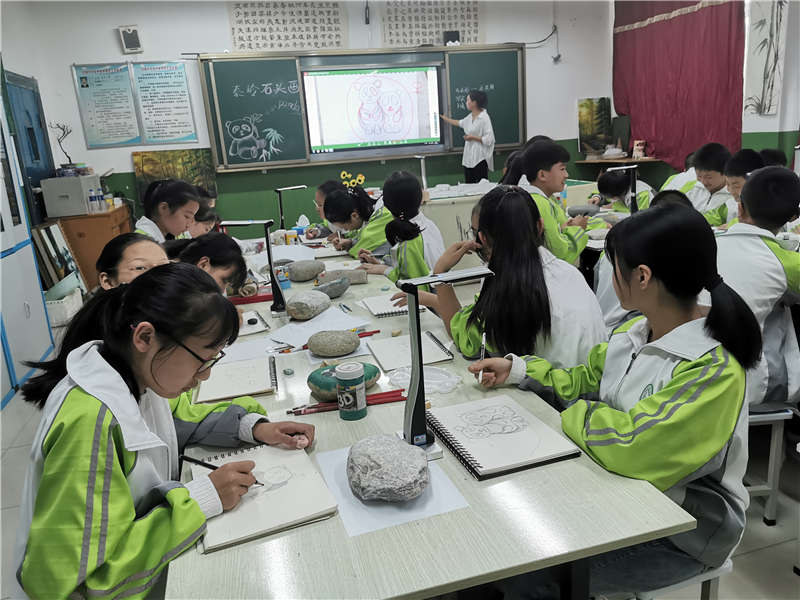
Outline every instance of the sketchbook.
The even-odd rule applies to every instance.
[[[235,461],[253,460],[256,464],[252,475],[264,486],[251,486],[234,509],[208,520],[203,543],[205,553],[211,551],[331,516],[337,511],[337,503],[305,450],[291,449],[262,445],[224,452],[202,459],[216,466]],[[207,468],[193,464],[191,468],[193,477],[210,473]]]
[[[367,345],[384,372],[412,365],[411,342],[409,334],[404,336],[376,339],[370,339]],[[426,331],[421,336],[423,364],[431,364],[454,359],[453,353],[449,351],[439,339],[430,332]]]
[[[219,401],[244,396],[270,393],[274,391],[272,372],[274,368],[274,357],[263,356],[265,357],[233,362],[219,363],[212,368],[209,378],[201,383],[196,389],[193,400],[196,403]]]
[[[501,395],[449,406],[431,408],[426,414],[427,422],[438,438],[478,480],[565,459],[579,456],[580,450],[569,440],[560,433],[552,429],[508,396]]]
[[[400,307],[394,306],[394,302],[391,295],[384,295],[365,298],[362,301],[371,314],[376,317],[381,318],[408,314],[408,310],[407,306]],[[427,309],[424,307],[420,307],[418,312],[423,312]]]

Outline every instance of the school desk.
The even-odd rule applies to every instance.
[[[470,504],[467,508],[349,538],[338,516],[205,555],[190,549],[170,564],[166,589],[166,598],[349,598],[428,597],[553,566],[567,584],[563,598],[587,598],[588,556],[693,529],[696,520],[649,483],[611,474],[584,456],[478,482],[446,449],[438,463]],[[315,424],[317,437],[309,455],[345,447],[372,434],[402,430],[403,403],[370,406],[367,417],[358,421],[342,421],[335,411],[290,418],[285,410],[311,401],[305,379],[312,368],[304,352],[277,355],[278,394],[258,397],[273,420],[291,419]],[[507,393],[554,429],[560,429],[559,414],[533,393],[506,386],[488,392],[480,389],[466,369],[469,362],[456,353],[454,361],[435,364],[462,377],[462,383],[450,394],[427,394],[434,405],[441,406]],[[382,293],[389,280],[372,274],[367,284],[353,286],[332,304],[345,303],[357,315],[370,316],[355,300]],[[408,316],[374,319],[368,329],[381,329],[380,337],[390,337],[392,329],[408,333]],[[421,315],[422,330],[431,330],[444,342],[448,340],[441,321],[428,310]],[[477,284],[455,287],[462,301],[473,298]],[[385,374],[370,392],[392,389]],[[312,283],[293,284],[286,297],[312,287]],[[251,305],[269,318],[269,304]],[[279,319],[271,319],[273,330],[282,324]],[[295,371],[290,377],[282,373],[287,367]],[[371,355],[359,358],[375,363]]]

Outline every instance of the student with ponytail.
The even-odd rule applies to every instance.
[[[135,223],[135,232],[149,236],[157,242],[162,244],[167,238],[172,239],[187,231],[200,207],[200,200],[196,187],[185,182],[171,179],[153,181],[146,190],[143,202],[145,215]]]
[[[385,227],[394,217],[383,204],[382,199],[376,202],[359,186],[347,187],[345,191],[335,190],[326,196],[324,206],[325,217],[333,226],[341,230],[352,232],[351,237],[342,239],[335,238],[332,243],[339,250],[347,250],[352,257],[357,258],[360,250],[364,249],[376,254],[386,254],[389,250],[389,245],[386,239]]]
[[[616,329],[609,342],[593,347],[584,364],[570,369],[556,369],[548,360],[535,356],[495,358],[477,362],[468,368],[476,374],[484,369],[483,384],[488,387],[513,382],[535,389],[548,389],[555,394],[564,432],[601,466],[620,475],[646,480],[671,497],[698,521],[695,530],[590,558],[590,591],[592,596],[644,592],[674,584],[722,564],[733,552],[743,533],[749,496],[742,483],[747,461],[747,413],[745,370],[756,363],[762,348],[758,322],[742,298],[722,280],[717,271],[716,242],[710,226],[700,213],[675,204],[637,213],[613,226],[606,240],[607,259],[615,266],[614,285],[623,307],[644,314]],[[542,579],[532,575],[507,580],[508,598],[518,597],[522,588],[527,598]],[[696,301],[703,288],[711,293],[712,304],[707,313]],[[581,399],[587,394],[599,394],[599,399]]]
[[[422,198],[422,187],[415,175],[405,171],[395,171],[384,181],[382,198],[385,206],[395,218],[384,227],[387,241],[391,246],[391,266],[387,266],[365,249],[360,249],[359,258],[366,263],[360,267],[370,273],[385,274],[393,283],[399,280],[429,275],[444,251],[444,243],[438,227],[421,212]]]
[[[85,304],[71,322],[55,359],[34,365],[43,371],[22,386],[25,399],[42,409],[42,418],[33,443],[20,511],[15,568],[24,591],[31,598],[112,597],[145,598],[169,561],[191,547],[205,533],[206,520],[234,507],[254,481],[251,461],[232,462],[182,485],[179,480],[179,456],[188,444],[231,446],[258,441],[297,447],[292,434],[303,434],[313,441],[314,426],[292,422],[269,423],[261,406],[250,397],[212,405],[194,405],[186,392],[209,376],[211,367],[224,356],[222,348],[238,337],[238,322],[235,307],[221,295],[213,278],[191,265],[169,264],[156,267],[127,284],[98,294]]]
[[[472,221],[473,241],[459,242],[447,249],[435,266],[434,273],[448,272],[467,252],[477,252],[495,274],[485,280],[481,291],[472,305],[462,308],[452,287],[448,285],[437,285],[436,294],[420,292],[420,302],[436,311],[461,352],[470,358],[479,354],[482,336],[486,332],[487,346],[491,353],[504,355],[508,353],[531,354],[535,352],[548,358],[552,363],[565,367],[579,365],[592,347],[606,339],[600,306],[580,273],[574,266],[556,258],[543,246],[541,219],[536,205],[526,191],[516,186],[498,186],[484,196],[473,210]]]
[[[240,246],[230,237],[220,232],[211,232],[194,239],[182,239],[167,241],[164,245],[167,254],[170,259],[195,265],[209,274],[223,291],[229,286],[237,290],[243,285],[246,278],[247,268]]]

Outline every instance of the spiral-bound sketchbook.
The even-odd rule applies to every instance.
[[[234,362],[228,362],[220,363],[214,366],[208,379],[200,383],[193,396],[193,402],[198,403],[219,401],[244,396],[273,393],[276,388],[274,357],[263,356],[258,358]]]
[[[257,463],[252,475],[264,486],[252,486],[235,508],[209,520],[203,542],[205,552],[242,542],[331,516],[337,511],[337,503],[320,474],[305,450],[289,449],[264,445],[260,445],[220,453],[203,459],[207,462],[219,466],[228,462],[251,460]],[[209,474],[208,468],[193,464],[191,468],[193,477]]]
[[[393,305],[395,301],[391,301],[392,295],[384,295],[365,298],[362,301],[372,315],[379,318],[402,315],[408,315],[408,307],[398,307]],[[424,307],[420,307],[418,312],[423,312],[427,309]]]
[[[548,426],[508,396],[501,395],[449,406],[432,408],[426,414],[427,422],[438,438],[478,480],[565,459],[579,456],[580,450],[566,437]]]
[[[384,372],[412,365],[411,341],[409,335],[395,337],[371,339],[366,344]],[[454,356],[440,340],[430,332],[426,331],[421,336],[423,364],[431,364],[448,360],[452,360]]]

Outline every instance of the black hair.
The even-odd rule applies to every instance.
[[[630,189],[630,176],[627,170],[615,170],[613,171],[607,171],[600,175],[597,181],[598,192],[606,198],[615,198],[624,197]]]
[[[631,272],[637,265],[648,265],[653,275],[678,302],[688,306],[694,304],[703,287],[710,292],[712,304],[706,319],[705,327],[708,334],[719,342],[733,355],[743,368],[748,369],[755,365],[761,352],[762,342],[759,324],[747,304],[733,289],[723,282],[717,271],[717,246],[713,231],[703,216],[697,211],[673,204],[639,212],[617,223],[607,234],[605,247],[608,260],[617,265],[625,280],[629,280]],[[618,278],[616,268],[613,277]]]
[[[219,232],[210,232],[193,239],[183,239],[169,240],[163,244],[168,257],[172,260],[176,259],[182,262],[196,265],[203,257],[207,257],[212,267],[221,268],[236,267],[228,283],[235,289],[241,288],[246,278],[247,268],[239,244],[226,234]]]
[[[536,347],[536,339],[539,334],[546,338],[550,336],[551,328],[550,305],[539,248],[544,243],[539,229],[540,215],[538,208],[528,192],[516,186],[500,185],[484,195],[479,202],[478,231],[483,233],[492,245],[488,266],[496,275],[486,279],[467,323],[481,327],[486,333],[487,339],[500,354],[514,353],[520,355],[534,354]],[[510,302],[515,303],[514,310],[510,310]]]
[[[688,208],[694,209],[694,206],[685,193],[678,190],[662,190],[654,196],[650,203],[650,209],[658,206],[679,205]]]
[[[774,148],[767,148],[761,150],[759,153],[765,166],[788,166],[788,159],[786,154],[782,149]]]
[[[751,172],[763,167],[764,163],[762,157],[755,151],[751,149],[742,149],[731,156],[731,158],[726,162],[723,173],[727,176],[745,178]]]
[[[523,149],[522,154],[514,159],[502,181],[516,185],[524,173],[531,185],[535,185],[535,181],[539,170],[549,170],[557,163],[567,163],[570,159],[570,154],[563,146],[547,140],[540,140]]]
[[[518,180],[515,182],[507,181],[506,177],[508,177],[511,170],[511,165],[518,157],[522,155],[523,149],[513,150],[515,151],[510,152],[505,161],[504,166],[505,171],[499,183],[504,184],[516,185],[520,181]]]
[[[322,192],[323,196],[327,199],[327,195],[336,190],[347,192],[347,188],[344,184],[339,181],[335,180],[327,180],[317,187],[317,189]]]
[[[693,165],[696,170],[715,171],[723,174],[725,165],[731,157],[730,151],[720,143],[712,142],[704,145],[695,152],[693,158]]]
[[[385,181],[383,185],[383,203],[395,218],[385,226],[385,232],[386,238],[390,245],[394,245],[400,242],[415,239],[420,233],[420,228],[410,220],[418,215],[422,202],[422,187],[416,176],[406,171],[394,171]]]
[[[217,196],[216,191],[212,193],[206,188],[202,186],[195,186],[196,191],[198,196],[201,200],[207,200],[210,206],[210,200],[216,200]]]
[[[690,152],[692,153],[687,154],[684,161],[684,170],[687,171],[694,166],[694,152]]]
[[[209,207],[202,212],[198,211],[194,218],[195,222],[202,223],[213,223],[214,228],[221,222],[221,218],[214,208]]]
[[[468,96],[477,104],[478,108],[483,109],[487,108],[488,104],[488,96],[484,91],[473,89],[468,92]]]
[[[101,291],[89,300],[70,321],[56,357],[48,361],[25,363],[44,371],[21,386],[24,398],[42,408],[51,392],[67,373],[67,358],[70,352],[92,340],[101,340],[100,354],[121,376],[133,396],[138,399],[142,391],[134,376],[131,366],[131,343],[133,328],[144,320],[152,324],[162,345],[159,353],[171,350],[179,343],[191,336],[208,336],[212,338],[206,348],[214,348],[223,343],[232,344],[238,336],[239,320],[235,306],[221,294],[216,283],[208,274],[193,266],[180,263],[170,263],[152,268],[128,284]]]
[[[800,200],[800,178],[792,171],[782,166],[768,166],[752,172],[746,181],[741,193],[741,201],[751,219],[760,227],[770,230],[778,229],[798,215]]]
[[[526,149],[536,143],[536,142],[543,141],[553,142],[554,140],[548,136],[540,134],[537,134],[528,139],[525,143],[522,149]]]
[[[327,194],[325,199],[324,212],[326,219],[331,223],[349,222],[352,212],[357,212],[364,221],[368,220],[372,214],[374,209],[375,200],[366,193],[359,185],[344,188],[344,190],[336,189]]]
[[[195,222],[204,223],[214,223],[216,226],[221,220],[218,214],[211,205],[211,201],[216,198],[216,194],[212,195],[208,190],[200,186],[194,186],[198,196],[199,208],[194,217]]]
[[[166,202],[171,213],[175,212],[181,207],[192,201],[197,202],[199,206],[202,203],[196,187],[186,182],[172,179],[161,180],[153,181],[146,189],[143,202],[145,215],[148,218],[152,219],[155,214],[157,208],[160,203]]]
[[[136,233],[123,233],[112,238],[103,248],[96,262],[95,266],[98,274],[105,273],[110,277],[116,278],[117,274],[117,269],[124,253],[127,248],[137,243],[146,242],[158,245],[158,243],[147,235]]]

